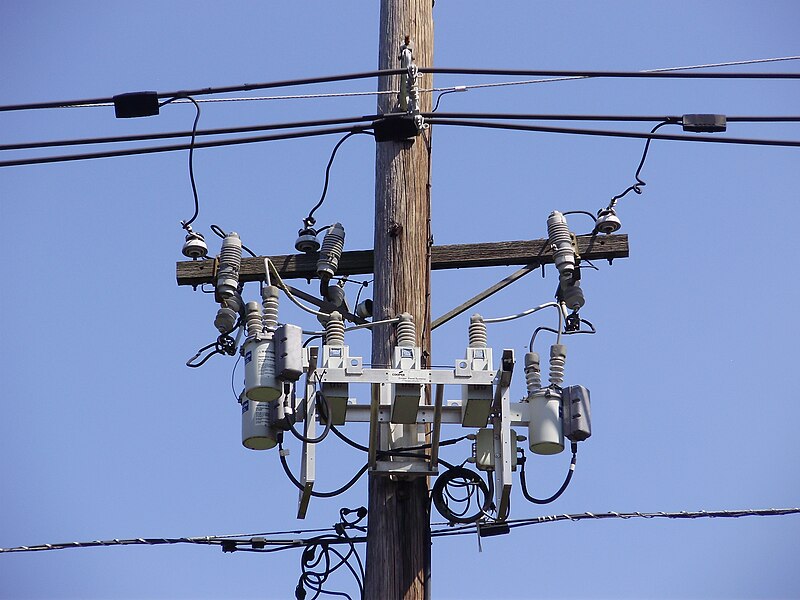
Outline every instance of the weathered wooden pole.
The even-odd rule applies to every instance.
[[[430,157],[426,133],[410,141],[377,142],[374,250],[374,321],[407,313],[412,315],[417,328],[417,344],[423,348],[423,368],[427,367],[430,351]],[[395,479],[385,475],[369,474],[369,518],[366,567],[365,598],[369,600],[423,600],[429,597],[431,549],[427,478]],[[432,0],[381,0],[379,56],[378,69],[399,68],[400,49],[406,38],[410,39],[416,65],[430,67],[433,63],[433,33]],[[373,331],[372,365],[390,365],[395,342],[394,327],[382,326]],[[398,99],[393,95],[381,95],[378,102],[380,114],[398,110]],[[401,76],[380,78],[380,90],[401,89]],[[430,111],[430,93],[420,96],[422,112]],[[412,439],[419,426],[408,424],[404,438]],[[420,88],[431,88],[432,78],[427,74],[420,82]]]

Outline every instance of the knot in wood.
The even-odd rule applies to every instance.
[[[392,221],[389,226],[388,231],[389,236],[394,238],[400,235],[403,231],[403,226],[395,221]]]

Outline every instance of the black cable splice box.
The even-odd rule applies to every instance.
[[[159,101],[157,92],[153,91],[143,91],[120,94],[113,97],[116,118],[132,118],[159,115]]]

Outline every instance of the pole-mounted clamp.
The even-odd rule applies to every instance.
[[[400,88],[400,108],[413,117],[413,121],[419,133],[428,126],[425,122],[420,110],[419,91],[418,81],[422,77],[417,66],[414,61],[413,52],[413,45],[411,44],[409,36],[405,36],[404,44],[401,46],[399,58],[401,63],[401,68],[406,70]]]

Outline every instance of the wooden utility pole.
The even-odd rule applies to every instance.
[[[405,312],[412,315],[417,328],[417,344],[423,348],[423,357],[430,356],[430,245],[431,241],[429,176],[430,154],[425,138],[421,136],[412,141],[400,142],[388,141],[376,143],[376,183],[374,249],[374,320],[389,318]],[[431,553],[427,478],[397,479],[371,473],[369,480],[369,516],[366,565],[365,596],[366,600],[423,600],[429,596]],[[400,48],[406,37],[410,39],[416,64],[422,66],[433,65],[433,35],[432,0],[381,0],[378,69],[394,69],[399,67]],[[385,326],[373,328],[372,365],[390,365],[395,342],[394,327]],[[382,114],[398,110],[397,98],[392,95],[380,95],[377,110]],[[380,78],[379,90],[400,89],[400,76]],[[421,99],[423,113],[430,110],[430,94],[425,94]],[[420,88],[431,88],[432,78],[429,74],[420,81]],[[419,426],[410,425],[412,432]]]

